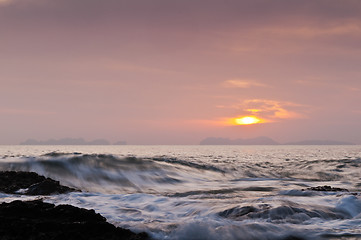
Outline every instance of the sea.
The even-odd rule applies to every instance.
[[[48,196],[28,196],[0,193],[0,202],[9,202],[15,200],[43,199],[43,201],[56,204],[70,204],[81,208],[92,209],[106,217],[107,221],[117,226],[127,228],[135,232],[147,232],[152,239],[209,239],[213,240],[232,239],[260,240],[282,239],[286,240],[307,239],[361,239],[361,146],[356,145],[344,146],[213,146],[140,146],[123,145],[119,146],[0,146],[0,170],[31,171],[59,181],[64,185],[79,189],[82,191]],[[347,191],[314,191],[307,188],[326,185],[349,190]]]

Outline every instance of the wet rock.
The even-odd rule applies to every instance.
[[[27,195],[50,195],[56,193],[65,193],[70,192],[76,190],[65,186],[60,185],[58,181],[55,181],[51,179],[47,178],[41,182],[31,185],[25,192]]]
[[[39,174],[32,172],[28,172],[4,171],[0,173],[0,191],[5,193],[16,194],[20,193],[27,195],[43,195],[60,194],[74,191],[78,191],[78,190],[65,186],[60,185],[58,181],[38,175]]]
[[[39,200],[33,201],[14,201],[10,203],[4,203],[0,204],[0,239],[17,240],[25,240],[29,239],[46,240],[64,239],[75,240],[91,240],[95,239],[120,240],[126,239],[133,240],[139,240],[148,239],[148,235],[145,233],[136,234],[126,229],[116,227],[106,221],[104,217],[92,210],[83,209],[68,205],[60,205],[56,206],[49,203],[45,203]]]
[[[340,188],[336,188],[329,186],[325,185],[323,186],[311,187],[306,189],[306,190],[315,191],[324,191],[341,192],[349,192],[349,190],[348,189]],[[305,191],[305,189],[302,189],[302,191]]]
[[[290,235],[282,239],[285,240],[304,240],[306,239],[298,236]]]
[[[250,213],[258,212],[258,209],[252,206],[246,206],[244,207],[236,207],[229,209],[223,211],[218,214],[221,216],[227,218],[231,218],[236,219],[240,217],[244,216]]]

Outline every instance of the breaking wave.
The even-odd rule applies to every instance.
[[[214,148],[194,146],[160,146],[92,147],[47,146],[32,148],[24,147],[4,148],[1,157],[0,170],[33,171],[59,181],[64,185],[81,189],[81,192],[48,196],[43,200],[59,204],[66,204],[93,209],[103,215],[113,224],[136,231],[147,231],[153,239],[199,239],[256,240],[345,239],[361,239],[361,188],[360,173],[361,161],[360,148],[356,146],[348,148],[342,147],[274,146],[270,147],[260,146],[247,147],[241,146],[219,146]],[[24,197],[17,195],[0,194],[0,198],[4,201]],[[348,189],[349,191],[330,191],[326,189]],[[324,189],[319,192],[312,189]]]
[[[170,185],[187,182],[199,177],[200,172],[206,179],[207,173],[212,176],[212,172],[220,173],[224,173],[224,171],[215,167],[193,163],[175,159],[161,158],[139,158],[131,156],[127,157],[120,157],[109,154],[90,154],[55,152],[50,152],[36,158],[32,157],[22,157],[21,161],[5,162],[0,163],[0,170],[33,171],[42,175],[56,179],[65,184],[88,191],[113,192],[133,192],[156,191],[153,186]]]

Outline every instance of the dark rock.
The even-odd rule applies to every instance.
[[[231,218],[235,219],[246,215],[250,213],[258,212],[259,210],[256,208],[252,206],[245,206],[245,207],[238,208],[240,207],[236,207],[229,209],[225,210],[219,213],[220,216],[227,218]]]
[[[69,192],[72,190],[68,187],[60,185],[58,181],[55,181],[51,179],[48,178],[43,181],[32,185],[24,192],[28,195],[50,195],[56,193],[64,193]]]
[[[137,240],[150,239],[146,233],[137,234],[125,229],[116,227],[107,222],[105,218],[93,210],[88,210],[79,208],[69,205],[60,205],[56,206],[49,203],[45,203],[40,200],[22,202],[18,200],[10,203],[4,203],[0,204],[0,239],[15,240],[37,239],[38,240],[56,240],[60,239],[77,240],[91,240],[95,239],[120,240],[124,239]]]
[[[0,191],[6,193],[17,194],[19,190],[24,189],[26,190],[22,191],[21,190],[21,194],[30,195],[41,195],[60,194],[74,191],[78,191],[78,190],[68,187],[60,185],[59,182],[43,176],[38,175],[37,173],[31,172],[21,172],[9,171],[0,172]]]
[[[288,236],[282,239],[285,240],[305,240],[305,238],[297,236],[291,235]]]
[[[349,192],[349,190],[348,189],[340,188],[336,188],[329,186],[325,185],[323,186],[311,187],[306,189],[306,190],[317,191],[324,191],[341,192]],[[302,189],[302,191],[305,191],[305,189]]]

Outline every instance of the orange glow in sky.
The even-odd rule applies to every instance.
[[[244,116],[246,117],[236,118],[234,119],[234,123],[237,125],[245,125],[256,124],[261,122],[261,119],[258,118],[254,116]]]
[[[96,139],[103,139],[113,143],[125,141],[131,145],[194,145],[209,137],[234,139],[264,136],[276,139],[282,143],[320,139],[361,144],[361,71],[357,62],[361,62],[361,0],[315,0],[309,1],[265,0],[215,1],[204,0],[194,1],[163,1],[159,0],[115,1],[79,0],[75,1],[35,0],[0,0],[0,150],[3,145],[17,145],[31,139],[44,142],[49,139],[82,138],[87,142]]]

